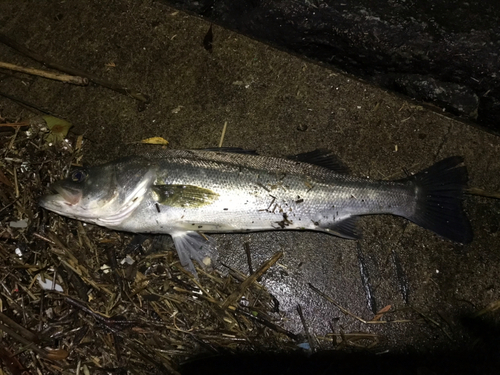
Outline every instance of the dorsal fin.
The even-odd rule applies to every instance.
[[[318,149],[313,151],[296,155],[288,156],[288,159],[307,163],[315,165],[332,170],[338,173],[345,174],[349,174],[350,172],[349,168],[334,154],[330,151],[325,149]]]

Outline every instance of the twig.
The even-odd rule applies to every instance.
[[[467,194],[480,196],[491,198],[500,199],[500,193],[496,192],[489,192],[479,188],[470,188],[466,190],[466,192]]]
[[[225,309],[231,306],[244,294],[246,289],[255,281],[260,277],[273,265],[283,256],[283,252],[277,252],[273,257],[264,263],[256,272],[251,275],[245,280],[242,282],[238,289],[231,294],[223,303],[222,308]]]
[[[19,72],[42,77],[63,82],[82,86],[86,86],[89,82],[88,78],[57,73],[33,68],[26,68],[21,66],[0,61],[0,68],[8,69]]]
[[[221,148],[223,143],[227,127],[227,120],[224,124],[220,140],[219,144],[219,148]]]
[[[475,317],[478,317],[490,312],[493,312],[500,309],[500,299],[489,304],[484,308],[475,314]]]
[[[295,341],[299,340],[299,336],[275,324],[270,321],[259,315],[255,316],[245,311],[240,308],[239,307],[236,311],[236,312],[243,315],[248,318],[253,320],[275,331],[283,334],[287,336],[291,339]]]
[[[0,96],[2,96],[11,100],[25,107],[33,112],[35,112],[33,110],[40,112],[44,114],[51,115],[57,117],[61,117],[49,111],[39,107],[20,98],[7,94],[3,92],[0,92]]]
[[[44,358],[48,358],[48,353],[43,349],[36,346],[34,342],[29,339],[24,338],[23,336],[17,333],[12,329],[0,323],[0,330],[4,332],[16,340],[22,343],[22,344],[26,345],[27,348],[32,350]]]
[[[13,173],[14,177],[15,195],[16,198],[19,198],[19,188],[17,176],[17,170],[14,166]]]
[[[20,325],[10,318],[4,314],[0,312],[0,321],[6,324],[12,328],[18,330],[22,336],[23,336],[27,339],[34,342],[38,342],[39,340],[35,334],[29,330]]]
[[[246,242],[245,244],[244,242],[244,247],[247,259],[247,261],[249,268],[249,273],[251,274],[255,271],[253,271],[251,255],[250,248],[249,244]]]
[[[99,313],[93,311],[89,308],[83,303],[75,299],[68,296],[63,297],[66,301],[66,302],[78,308],[84,312],[90,315],[103,324],[112,332],[114,333],[133,326],[138,325],[138,322],[134,321],[130,321],[125,319],[115,319],[106,317]]]
[[[52,68],[72,75],[84,77],[96,84],[128,96],[145,103],[150,103],[150,98],[146,95],[102,79],[90,73],[77,69],[69,67],[66,67],[60,64],[49,60],[45,57],[27,48],[5,35],[0,33],[0,41],[8,46],[32,59],[41,63],[50,68]]]
[[[37,233],[33,233],[33,236],[37,237],[51,244],[55,244],[55,242]]]
[[[451,340],[453,340],[451,336],[445,329],[441,324],[434,319],[420,311],[413,307],[411,308],[418,314],[426,321],[432,324],[442,330],[443,333]]]
[[[399,323],[406,323],[413,322],[410,320],[404,320],[384,321],[380,320],[374,321],[373,320],[369,321],[365,320],[360,317],[357,316],[341,306],[330,297],[311,284],[309,283],[309,287],[315,292],[321,296],[334,305],[345,314],[348,315],[365,324],[376,324]]]
[[[299,315],[302,324],[309,344],[310,350],[315,351],[317,346],[316,344],[317,344],[316,340],[313,340],[313,336],[311,335],[305,318],[303,314],[301,305],[299,303],[297,306],[297,311]]]
[[[9,151],[10,150],[12,149],[18,134],[20,127],[16,127],[15,130],[15,132],[12,138],[8,147]]]
[[[0,127],[23,127],[31,125],[27,122],[18,122],[16,123],[2,123],[1,122]]]

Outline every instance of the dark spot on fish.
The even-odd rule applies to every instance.
[[[259,182],[257,182],[257,185],[262,188],[268,192],[270,192],[270,190],[261,183]]]
[[[282,229],[286,228],[285,227],[285,225],[284,221],[280,221],[276,222],[281,228]]]
[[[291,225],[293,223],[288,219],[288,215],[285,213],[283,213],[283,219],[282,221],[276,222],[279,226],[283,229],[287,226]]]
[[[196,223],[192,223],[193,227],[195,224]]]
[[[198,228],[199,229],[200,229],[204,226],[199,225]]]
[[[222,210],[226,211],[229,209],[227,208],[225,208]]]
[[[297,204],[305,202],[304,201],[304,199],[299,199],[294,202]]]
[[[155,207],[156,207],[158,213],[160,213],[161,212],[160,207],[158,203],[155,203]]]
[[[138,198],[139,197],[135,197],[132,201],[133,202],[135,202]]]
[[[311,220],[315,226],[319,226],[320,225],[319,221],[317,221]]]
[[[269,211],[270,207],[272,206],[276,199],[274,196],[271,195],[269,196],[273,198],[271,202],[267,208],[266,211]]]

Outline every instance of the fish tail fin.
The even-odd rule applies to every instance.
[[[456,242],[465,244],[472,241],[472,230],[468,219],[462,207],[462,201],[464,189],[467,181],[467,170],[465,166],[459,166],[463,161],[462,157],[456,156],[447,158],[438,162],[432,166],[408,178],[415,184],[417,203],[414,213],[407,218],[416,224],[432,231],[446,238]]]

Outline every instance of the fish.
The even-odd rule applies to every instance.
[[[331,151],[322,149],[282,158],[259,155],[255,152],[236,148],[190,150],[165,150],[124,157],[101,165],[73,170],[66,179],[55,182],[51,187],[51,193],[40,198],[40,206],[64,216],[116,230],[136,233],[169,234],[172,238],[182,266],[196,276],[193,260],[203,266],[204,255],[211,253],[216,245],[205,233],[225,233],[282,230],[307,230],[323,232],[347,239],[358,239],[360,234],[355,221],[362,215],[388,214],[400,216],[451,241],[464,244],[472,242],[472,229],[462,206],[463,193],[467,182],[467,170],[460,156],[448,157],[417,173],[398,180],[376,180],[352,175],[346,165]]]

